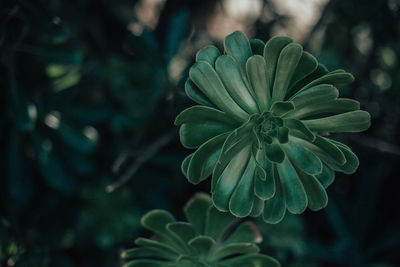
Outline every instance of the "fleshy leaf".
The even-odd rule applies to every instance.
[[[229,94],[238,105],[249,114],[253,114],[258,112],[258,108],[256,103],[249,91],[243,79],[238,66],[234,59],[230,56],[226,55],[222,55],[217,59],[216,64],[216,70],[220,77],[225,87]]]
[[[294,106],[292,102],[288,102],[278,101],[280,102],[276,102],[272,105],[271,110],[272,113],[277,116],[282,116],[291,111],[294,109]]]
[[[208,208],[212,205],[211,198],[210,200],[209,196],[203,193],[197,193],[192,197],[186,205],[185,204],[184,211],[185,215],[188,220],[193,226],[197,235],[201,235],[204,233],[205,225],[204,219],[206,216]]]
[[[189,72],[190,78],[210,100],[223,111],[227,112],[235,118],[240,121],[244,121],[248,119],[248,114],[241,108],[235,102],[231,97],[224,87],[220,79],[217,74],[211,66],[211,65],[205,62],[197,62],[191,68]]]
[[[311,104],[293,111],[290,115],[296,118],[306,120],[310,117],[313,119],[322,118],[333,115],[359,110],[360,107],[359,102],[351,99],[339,99],[341,98],[329,101],[322,103],[317,103]]]
[[[266,62],[266,65],[267,75],[266,75],[270,90],[272,90],[274,83],[276,67],[281,50],[290,43],[292,42],[292,39],[288,37],[282,36],[278,36],[271,38],[266,44],[264,50],[264,58]]]
[[[257,227],[254,223],[250,221],[246,221],[238,226],[231,235],[225,242],[225,244],[237,243],[238,242],[259,243],[262,241],[262,237]]]
[[[265,145],[265,149],[267,158],[271,161],[273,162],[280,163],[284,161],[285,155],[281,147],[278,143],[273,143],[269,145]]]
[[[315,176],[320,182],[324,187],[325,188],[326,188],[334,181],[335,175],[334,171],[329,168],[329,167],[325,165],[327,164],[323,164],[322,172],[319,174],[315,175]]]
[[[230,244],[224,245],[218,248],[212,256],[211,255],[210,261],[214,261],[222,259],[232,255],[244,254],[257,253],[260,249],[255,245],[251,243],[234,243]]]
[[[254,55],[261,55],[262,57],[263,53],[265,44],[262,40],[258,39],[251,39],[250,42],[250,44],[253,56]]]
[[[335,86],[338,86],[350,83],[354,81],[354,77],[350,73],[344,72],[337,72],[333,73],[329,73],[323,76],[312,81],[308,84],[295,93],[297,94],[306,90],[314,86],[321,84],[331,84]]]
[[[233,127],[238,126],[238,123],[229,118],[226,113],[220,111],[214,108],[203,106],[193,106],[182,111],[176,118],[175,121],[175,125],[180,125],[186,123],[201,123],[208,124],[206,123],[216,124],[220,124],[229,125]]]
[[[214,204],[219,210],[224,211],[228,211],[228,206],[229,200],[234,190],[242,177],[247,165],[251,155],[251,146],[246,146],[237,154],[233,158],[228,164],[225,169],[222,173],[218,180],[214,190],[212,196]]]
[[[282,147],[287,155],[293,163],[303,171],[308,174],[314,175],[319,174],[322,170],[322,164],[319,158],[313,153],[302,146],[292,141],[287,144],[283,145]]]
[[[256,98],[260,111],[268,110],[266,109],[270,107],[271,95],[269,86],[267,82],[266,69],[266,65],[265,61],[263,57],[259,55],[256,55],[249,58],[246,65],[247,75],[253,90],[253,93]]]
[[[197,62],[202,61],[209,63],[212,66],[214,66],[216,60],[220,55],[220,51],[214,46],[208,46],[198,51],[196,55],[196,60]]]
[[[212,174],[215,164],[220,154],[221,149],[224,142],[228,135],[227,133],[216,136],[200,146],[198,150],[194,153],[192,157],[187,168],[187,178],[191,183],[196,184],[202,181]]]
[[[140,248],[135,248],[124,251],[122,255],[120,256],[123,258],[134,258],[132,257],[138,258],[153,257],[157,257],[157,259],[174,260],[179,256],[179,254],[173,251],[168,250],[164,248],[150,247],[138,247]]]
[[[229,213],[227,212],[221,212],[211,205],[208,210],[206,217],[205,231],[205,235],[209,236],[215,240],[215,241],[219,241],[219,240],[224,233],[227,227],[233,223],[236,219],[236,218]]]
[[[167,230],[168,230],[182,239],[183,242],[187,243],[187,242],[195,237],[195,231],[193,226],[192,225],[192,224],[184,222],[174,222],[167,224]]]
[[[152,210],[144,215],[141,220],[141,222],[142,226],[151,231],[162,234],[166,233],[166,226],[168,223],[175,222],[175,218],[168,212],[163,210]]]
[[[275,224],[279,223],[283,218],[285,214],[286,210],[286,203],[281,186],[278,175],[277,174],[273,177],[275,177],[276,191],[273,197],[268,200],[265,201],[265,203],[263,215],[263,220],[268,223]]]
[[[215,245],[215,241],[211,238],[207,236],[198,236],[191,240],[190,240],[188,244],[194,249],[196,250],[198,255],[201,257],[207,257],[208,253],[209,253],[211,248]]]
[[[230,132],[233,127],[217,123],[210,123],[206,124],[200,123],[184,123],[180,128],[179,132],[181,143],[187,148],[196,148],[205,142],[221,134]]]
[[[229,201],[229,209],[232,213],[234,215],[238,217],[245,217],[249,215],[252,209],[254,202],[254,174],[256,166],[255,158],[250,157],[245,170]]]
[[[274,85],[272,91],[272,101],[281,101],[285,99],[286,93],[291,79],[293,75],[300,60],[302,53],[302,48],[299,44],[295,43],[290,43],[284,48],[282,50],[279,56],[276,68],[276,71],[274,79]]]
[[[292,213],[297,214],[302,213],[306,209],[307,205],[307,198],[305,190],[295,169],[288,159],[286,158],[281,164],[277,164],[277,168],[280,178],[282,186],[283,192],[288,210]]]
[[[224,48],[226,53],[234,58],[237,62],[240,68],[240,71],[244,80],[246,80],[246,63],[248,59],[248,58],[252,56],[252,53],[250,43],[246,36],[241,32],[237,31],[236,31],[226,37],[224,41]],[[247,83],[247,81],[244,82]]]
[[[187,173],[189,164],[190,161],[193,156],[193,152],[192,154],[190,154],[186,157],[185,158],[182,162],[181,166],[181,170],[185,177],[188,177]]]
[[[297,131],[304,135],[304,136],[307,140],[312,142],[314,141],[316,137],[315,136],[300,120],[289,118],[282,120],[284,121],[284,125],[288,127],[291,130]]]
[[[366,130],[370,127],[370,117],[369,113],[364,111],[359,110],[357,111],[353,111],[341,114],[323,118],[311,120],[304,120],[303,122],[311,131],[332,132],[358,132]]]
[[[326,84],[321,84],[308,89],[298,94],[297,94],[291,98],[290,99],[294,104],[296,110],[300,109],[309,105],[317,104],[317,103],[321,104],[328,101],[336,99],[339,95],[338,91],[334,86]]]
[[[309,53],[304,51],[301,56],[300,60],[297,66],[292,78],[290,82],[289,88],[290,88],[298,82],[310,74],[315,71],[318,66],[318,62],[317,62],[316,58]]]
[[[206,106],[215,107],[215,106],[201,90],[189,79],[185,82],[185,91],[186,93],[189,97],[190,98],[197,103],[201,104]]]
[[[296,170],[304,186],[307,195],[308,201],[308,206],[311,210],[316,211],[317,211],[325,207],[328,203],[328,197],[326,192],[324,188],[318,180],[313,176],[305,173],[300,170]]]
[[[245,255],[233,258],[229,258],[220,262],[229,266],[242,266],[257,267],[261,266],[272,267],[280,267],[280,264],[276,260],[271,257],[265,255],[255,254],[248,254],[250,255]]]

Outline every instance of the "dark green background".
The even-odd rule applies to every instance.
[[[0,266],[55,266],[59,267],[82,266],[120,266],[119,254],[123,249],[133,246],[133,240],[140,235],[148,235],[140,228],[139,219],[147,211],[154,208],[165,208],[182,220],[182,206],[197,191],[208,191],[209,181],[193,187],[180,172],[180,162],[189,152],[180,145],[173,121],[179,111],[194,103],[185,96],[183,85],[198,45],[204,39],[222,49],[221,41],[211,37],[205,25],[213,20],[217,10],[225,7],[221,1],[166,0],[154,29],[146,28],[138,36],[129,31],[129,26],[138,21],[133,11],[138,1],[42,0],[2,0],[0,4],[0,208]],[[321,212],[306,212],[300,216],[288,216],[281,224],[273,226],[258,222],[264,237],[261,249],[280,260],[284,266],[400,266],[399,184],[400,144],[400,0],[329,0],[324,6],[315,23],[304,38],[303,45],[330,69],[342,68],[354,74],[357,80],[349,87],[340,88],[340,95],[357,99],[372,116],[372,127],[365,132],[354,134],[337,134],[333,137],[351,146],[361,160],[360,169],[353,175],[337,175],[335,183],[328,189],[329,206]],[[268,19],[249,20],[247,27],[253,38],[265,40],[276,34],[276,29],[291,27],[291,16],[277,9],[274,1],[263,1],[264,11],[268,13]],[[131,179],[111,192],[106,192],[107,186],[126,178]],[[184,69],[179,77],[171,76],[171,67],[174,63]],[[187,64],[178,64],[183,57]]]

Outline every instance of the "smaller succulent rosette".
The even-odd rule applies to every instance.
[[[273,267],[281,266],[276,260],[266,255],[260,254],[257,245],[262,239],[257,227],[254,223],[247,221],[239,224],[236,218],[230,214],[218,211],[213,205],[210,197],[203,193],[198,193],[185,205],[184,212],[188,222],[177,222],[169,212],[162,210],[153,210],[144,215],[141,221],[143,227],[155,233],[153,239],[139,238],[134,242],[138,247],[127,250],[121,254],[128,261],[123,267],[186,267],[190,266],[197,267],[256,267],[260,266]]]
[[[336,87],[352,82],[354,78],[351,74],[341,70],[329,71],[299,45],[287,37],[278,36],[271,39],[265,44],[260,40],[248,40],[242,32],[235,32],[225,38],[223,55],[216,47],[210,46],[199,51],[196,56],[196,62],[191,68],[184,90],[191,99],[200,104],[186,109],[177,116],[175,124],[180,126],[180,139],[185,148],[198,149],[183,161],[181,169],[190,182],[197,184],[212,175],[211,191],[214,204],[220,211],[228,211],[239,217],[263,215],[264,221],[271,223],[277,223],[282,220],[286,211],[297,214],[301,213],[308,207],[312,210],[318,210],[326,207],[328,199],[325,189],[334,181],[334,171],[353,174],[359,165],[357,157],[348,146],[327,137],[329,132],[360,132],[370,127],[370,114],[360,110],[359,102],[345,98],[339,98],[339,92]]]

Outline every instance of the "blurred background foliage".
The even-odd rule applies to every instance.
[[[372,116],[372,126],[367,132],[333,136],[352,147],[359,156],[361,164],[358,172],[351,176],[337,175],[336,182],[328,189],[329,205],[325,210],[300,216],[289,216],[279,225],[267,225],[258,221],[263,237],[262,250],[279,259],[284,266],[400,266],[399,170],[400,156],[400,0],[394,0],[284,0],[203,0],[117,0],[111,1],[71,0],[2,0],[0,4],[0,134],[1,142],[0,185],[0,266],[86,266],[120,266],[119,253],[131,245],[138,235],[146,235],[139,225],[140,216],[152,208],[167,209],[182,220],[182,206],[197,191],[208,191],[207,181],[197,186],[190,185],[180,172],[180,162],[189,152],[181,147],[173,121],[179,110],[194,104],[185,96],[183,86],[197,50],[211,43],[221,48],[223,37],[235,30],[244,31],[249,37],[266,40],[275,35],[289,35],[302,44],[330,69],[342,68],[356,75],[356,81],[349,87],[340,88],[341,95],[357,99]]]

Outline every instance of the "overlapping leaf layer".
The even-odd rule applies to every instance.
[[[155,239],[138,238],[135,242],[139,247],[125,251],[121,256],[130,260],[124,267],[158,267],[185,267],[189,266],[200,267],[240,267],[244,266],[253,267],[261,266],[276,267],[280,266],[276,260],[268,256],[258,253],[259,249],[256,245],[262,239],[256,226],[250,221],[236,225],[236,218],[230,214],[218,211],[212,204],[211,198],[207,194],[198,193],[185,205],[184,212],[188,222],[177,222],[169,212],[161,210],[153,210],[144,215],[141,222],[145,228],[155,233]]]
[[[182,171],[189,181],[196,184],[212,175],[212,200],[219,211],[228,211],[238,217],[263,215],[264,221],[277,224],[284,217],[286,210],[297,214],[301,213],[308,207],[312,210],[319,210],[327,205],[328,199],[325,189],[334,181],[334,170],[348,174],[355,172],[359,164],[357,156],[345,145],[320,134],[330,132],[357,132],[365,130],[370,126],[370,116],[366,111],[361,111],[359,103],[353,99],[340,98],[336,87],[354,81],[353,75],[342,70],[329,71],[310,54],[304,51],[301,46],[287,37],[274,37],[265,44],[260,40],[248,40],[242,32],[235,32],[225,38],[224,46],[225,52],[221,55],[217,47],[209,46],[199,51],[196,57],[196,62],[191,68],[185,87],[187,95],[199,105],[188,108],[178,115],[175,123],[180,126],[180,140],[186,148],[197,149],[182,162]]]

